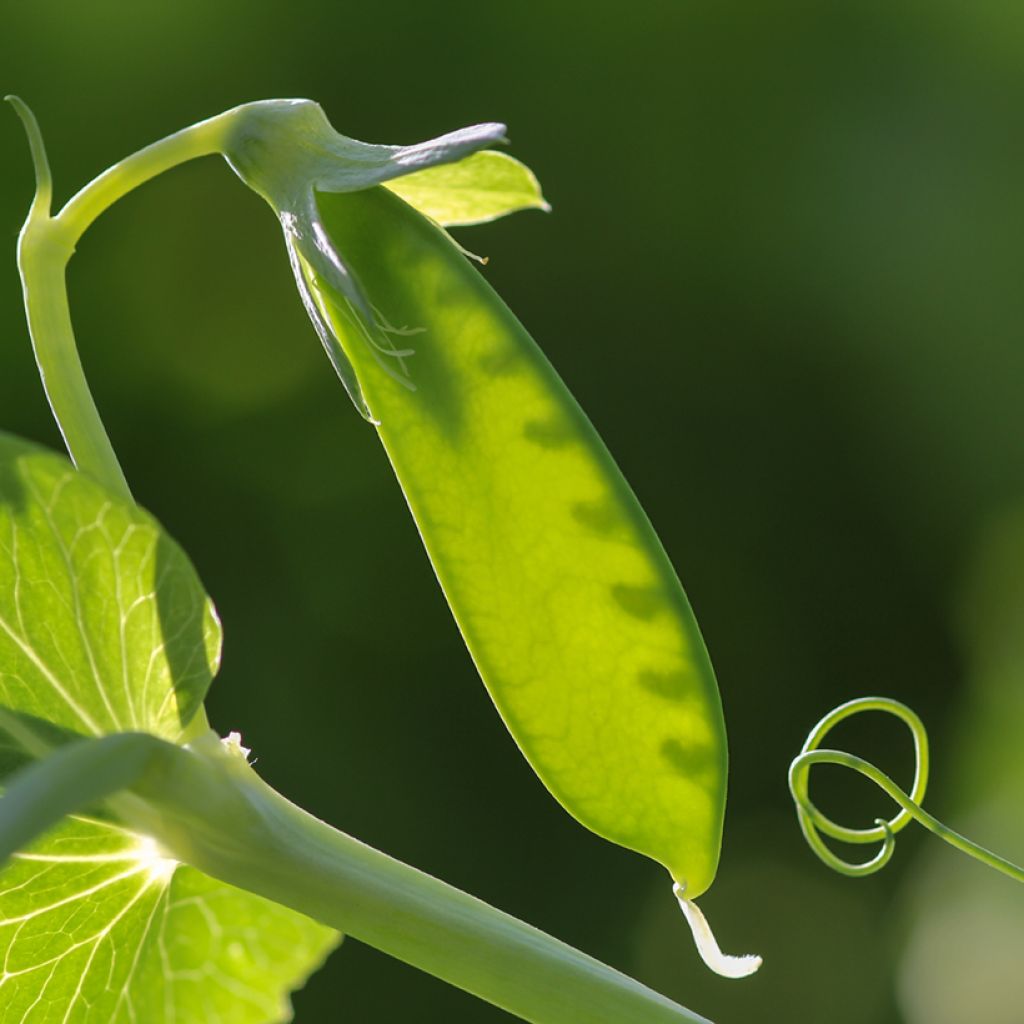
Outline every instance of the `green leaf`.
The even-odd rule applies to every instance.
[[[551,210],[542,195],[539,183],[531,170],[519,161],[501,152],[488,150],[476,153],[456,163],[433,167],[387,182],[386,187],[426,216],[443,226],[466,226],[488,222],[517,211],[528,209]]]
[[[75,735],[96,736],[132,729],[179,742],[187,736],[216,667],[221,637],[214,610],[187,558],[148,514],[110,494],[58,456],[0,434],[0,778]],[[152,840],[105,817],[73,816],[17,856],[0,873],[0,1024],[170,1024],[205,1020],[241,1024],[265,1024],[290,1019],[286,993],[308,975],[338,941],[337,933],[282,907],[209,878],[163,855]]]
[[[39,1024],[68,1021],[95,1024],[189,1024],[200,1021],[260,1024],[290,1020],[286,990],[313,971],[336,943],[338,934],[278,905],[213,880],[191,868],[163,858],[151,843],[110,823],[76,816],[13,861],[0,876],[0,953],[6,968],[0,984],[0,1020]]]
[[[308,266],[305,273],[319,309],[344,347],[467,644],[504,719],[536,771],[565,808],[595,832],[664,863],[692,899],[712,883],[718,860],[725,800],[726,740],[717,686],[703,642],[678,578],[643,510],[591,424],[525,330],[443,232],[383,188],[356,193],[318,195],[320,212],[331,243],[368,296],[376,315],[372,323]]]
[[[146,512],[107,493],[63,459],[0,434],[0,701],[3,707],[75,733],[93,736],[129,730],[146,731],[173,741],[181,738],[200,705],[220,659],[220,631],[215,612],[186,556]]]

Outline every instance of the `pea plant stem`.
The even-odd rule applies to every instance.
[[[229,111],[179,131],[142,149],[109,168],[84,187],[70,199],[55,219],[61,223],[67,240],[73,246],[100,214],[133,190],[160,174],[181,164],[200,157],[219,154],[233,111]]]
[[[135,188],[164,171],[192,159],[218,152],[232,112],[228,112],[186,128],[118,162],[79,191],[56,217],[51,215],[52,179],[47,155],[37,120],[26,104],[16,97],[7,96],[25,126],[35,170],[36,189],[29,213],[19,237],[18,257],[28,328],[43,388],[69,454],[76,467],[128,501],[134,499],[89,387],[74,336],[66,282],[66,267],[82,234],[104,210]],[[198,727],[205,728],[207,720],[204,708],[195,716]]]
[[[536,1024],[679,1024],[703,1019],[639,983],[525,923],[449,885],[372,848],[322,822],[285,799],[255,776],[242,790],[252,814],[245,832],[246,851],[227,850],[213,837],[190,830],[186,852],[206,873],[293,908]],[[200,797],[203,789],[190,786],[179,794],[187,801]]]
[[[0,863],[66,815],[105,798],[118,816],[158,842],[163,855],[198,868],[210,876],[299,911],[536,1024],[709,1024],[705,1019],[583,953],[476,898],[368,846],[304,812],[262,781],[247,763],[242,749],[207,732],[184,749],[146,734],[126,733],[72,742],[26,768],[11,780],[0,802]]]
[[[131,492],[89,389],[79,356],[72,326],[66,286],[65,264],[50,238],[53,221],[44,221],[23,232],[19,249],[19,260],[28,325],[37,364],[47,398],[70,455],[77,468],[98,480],[116,494],[131,500]]]
[[[28,325],[36,360],[47,398],[74,464],[124,498],[131,500],[130,489],[88,386],[73,331],[66,285],[66,267],[82,234],[102,212],[133,189],[166,170],[191,159],[218,152],[230,112],[187,128],[143,149],[108,169],[76,194],[56,216],[51,216],[52,180],[44,146],[36,119],[27,106],[15,97],[7,97],[25,124],[36,173],[36,193],[19,239],[18,258]]]

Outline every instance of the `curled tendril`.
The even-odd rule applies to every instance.
[[[899,701],[883,697],[868,697],[850,701],[829,712],[811,731],[800,753],[789,767],[789,785],[801,829],[812,850],[827,865],[843,875],[860,878],[878,871],[888,863],[894,851],[896,834],[914,819],[954,847],[1018,881],[1024,882],[1024,869],[976,844],[938,821],[921,807],[927,787],[929,764],[928,740],[924,724],[914,711]],[[841,721],[863,711],[883,711],[898,717],[911,730],[915,753],[914,780],[909,795],[871,763],[855,755],[820,747],[827,734]],[[873,782],[899,806],[900,810],[890,819],[876,819],[873,828],[852,828],[836,823],[817,808],[808,793],[810,769],[814,764],[832,764],[853,769]],[[861,863],[844,861],[827,846],[824,836],[851,844],[882,843],[875,856]]]

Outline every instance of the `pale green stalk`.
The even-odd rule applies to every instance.
[[[231,110],[183,129],[140,150],[109,168],[85,186],[69,200],[56,217],[72,247],[98,216],[120,199],[136,188],[162,173],[190,160],[209,155],[220,155],[235,110]]]
[[[36,174],[36,194],[19,238],[18,258],[29,330],[45,393],[75,466],[123,497],[131,499],[130,489],[91,395],[80,360],[72,326],[65,277],[66,267],[82,234],[103,211],[133,189],[166,170],[188,160],[218,152],[226,125],[226,114],[194,125],[142,150],[104,172],[72,198],[59,214],[51,216],[52,179],[38,124],[30,109],[18,97],[8,96],[28,133]]]
[[[145,734],[121,734],[71,743],[43,761],[36,762],[12,780],[0,804],[0,862],[66,814],[106,796],[121,816],[158,841],[163,855],[191,864],[212,877],[283,904],[426,971],[536,1024],[708,1024],[703,1018],[577,950],[451,886],[382,853],[337,830],[290,803],[253,773],[240,748],[208,734],[184,749]]]
[[[212,876],[280,902],[497,1005],[528,1021],[581,1024],[676,1024],[704,1019],[575,949],[449,885],[380,852],[316,819],[267,786],[236,754],[227,766],[216,765],[218,757],[190,757],[169,747],[176,769],[151,772],[138,792],[159,804],[163,823],[157,837],[170,850]],[[210,773],[224,767],[232,775],[233,787],[225,786]]]

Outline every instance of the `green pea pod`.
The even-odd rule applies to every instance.
[[[309,275],[314,296],[350,362],[458,624],[496,706],[537,774],[566,810],[594,832],[663,863],[689,901],[708,889],[718,866],[726,793],[727,749],[723,714],[713,670],[684,591],[647,517],[599,436],[543,354],[501,300],[444,234],[396,197],[379,188],[354,193],[317,195],[319,211],[328,234],[378,314],[373,325],[323,279]],[[404,351],[382,365],[388,339],[399,335]]]
[[[692,898],[707,889],[716,871],[725,803],[727,760],[724,722],[713,671],[683,590],[644,512],[595,430],[535,343],[484,280],[446,238],[402,201],[380,188],[353,193],[317,195],[319,210],[329,236],[374,306],[385,338],[397,331],[413,354],[395,357],[389,371],[380,365],[381,344],[346,299],[314,278],[315,295],[349,359],[465,640],[500,712],[537,773],[566,809],[596,833],[662,862]]]
[[[737,977],[756,969],[760,959],[722,956],[693,900],[712,884],[719,858],[726,795],[727,745],[721,704],[712,667],[686,596],[651,524],[596,431],[530,336],[444,231],[378,182],[398,176],[391,165],[360,189],[309,178],[310,190],[270,188],[258,164],[232,163],[278,209],[305,304],[338,371],[381,436],[452,610],[487,688],[514,737],[536,772],[565,809],[591,830],[667,866],[702,953],[715,970]],[[458,137],[494,141],[500,125],[458,133]],[[431,188],[461,179],[458,172],[429,172]],[[465,150],[434,163],[464,160]]]

